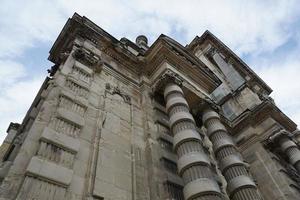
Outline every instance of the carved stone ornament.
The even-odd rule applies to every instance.
[[[213,57],[216,53],[219,53],[217,49],[218,48],[216,48],[212,46],[205,52],[205,55],[209,57]]]
[[[164,74],[162,74],[160,78],[154,84],[152,89],[154,93],[154,91],[158,91],[163,90],[166,85],[167,84],[171,82],[172,82],[180,86],[182,86],[184,79],[181,77],[176,73],[170,70],[166,70]]]
[[[47,69],[47,73],[48,72],[50,77],[54,76],[55,72],[58,70],[59,66],[60,65],[56,64],[54,65],[49,69]]]
[[[17,146],[17,145],[21,145],[23,142],[23,133],[19,135],[14,138],[13,144]]]
[[[266,148],[271,149],[277,149],[279,147],[277,142],[282,138],[284,137],[288,138],[297,144],[297,140],[296,142],[293,136],[293,134],[285,130],[281,127],[279,127],[279,128],[272,132],[272,133],[266,140],[262,141],[262,142]]]
[[[282,137],[290,137],[291,134],[286,131],[282,129],[277,129],[279,130],[274,131],[272,135],[268,138],[268,142],[272,143],[276,143],[277,140]]]
[[[99,57],[92,52],[81,47],[80,47],[76,49],[72,55],[75,59],[85,65],[86,65],[91,68],[97,73],[99,73],[102,71],[103,63],[100,57]]]
[[[70,51],[67,51],[60,53],[59,58],[61,62],[63,62],[67,59],[70,54]]]
[[[129,104],[130,106],[131,104],[131,97],[127,94],[126,94],[117,86],[113,86],[109,83],[106,83],[105,87],[106,89],[105,91],[110,94],[113,95],[117,94],[118,95],[122,97],[125,103]]]

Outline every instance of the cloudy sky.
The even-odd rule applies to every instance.
[[[184,1],[166,0],[137,1],[113,0],[50,0],[0,0],[0,54],[0,144],[4,138],[10,121],[21,122],[24,116],[46,75],[46,70],[53,65],[47,60],[48,52],[66,21],[70,17],[76,12],[87,17],[117,38],[126,37],[134,41],[136,36],[142,34],[146,35],[151,43],[162,33],[170,36],[184,45],[190,42],[197,35],[201,35],[207,28],[233,50],[273,88],[272,96],[277,104],[290,118],[300,125],[300,1],[288,0],[230,0],[214,1],[188,0]]]

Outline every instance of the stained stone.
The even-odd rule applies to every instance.
[[[280,111],[269,96],[273,90],[214,35],[208,31],[185,46],[180,44],[168,36],[161,35],[151,46],[145,36],[139,36],[136,44],[125,37],[118,40],[86,18],[75,13],[67,22],[50,51],[49,60],[54,64],[21,124],[11,123],[7,131],[7,136],[0,148],[0,200],[25,199],[44,199],[55,200],[59,199],[150,200],[216,200],[220,199],[245,200],[293,200],[299,199],[300,156],[299,143],[299,132],[295,123]]]

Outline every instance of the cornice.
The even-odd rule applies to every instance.
[[[76,13],[68,20],[52,47],[49,53],[48,61],[49,60],[57,65],[64,61],[62,60],[61,55],[67,52],[71,52],[74,42],[76,38],[83,38],[84,40],[88,40],[92,42],[94,46],[108,55],[113,58],[122,65],[126,66],[129,69],[134,73],[140,73],[141,69],[142,61],[137,57],[133,55],[126,49],[122,47],[123,44],[118,40],[109,34],[84,16],[82,17]]]
[[[81,38],[84,40],[88,40],[92,42],[94,46],[108,56],[112,58],[122,66],[123,66],[133,74],[142,75],[142,73],[147,72],[145,73],[149,78],[160,64],[162,60],[166,60],[173,65],[187,73],[197,83],[204,86],[207,91],[212,92],[221,82],[204,64],[192,55],[187,52],[184,47],[172,39],[162,34],[153,45],[149,48],[144,57],[142,50],[138,56],[134,55],[123,46],[129,43],[131,47],[134,43],[128,41],[124,43],[125,40],[119,41],[92,22],[86,18],[75,13],[72,18],[69,19],[54,44],[50,51],[49,60],[53,62],[58,66],[64,60],[61,55],[66,55],[70,53],[73,47],[76,38]],[[138,50],[139,46],[134,49]]]
[[[9,132],[9,131],[13,129],[14,130],[18,130],[20,128],[21,124],[12,122],[10,122],[9,126],[6,131],[8,134]]]
[[[170,45],[166,45],[166,42],[162,40],[156,42],[155,46],[151,48],[150,52],[146,55],[145,59],[146,63],[145,62],[146,68],[144,68],[144,73],[149,77],[153,76],[153,75],[159,68],[159,67],[164,61],[167,62],[178,70],[178,71],[183,72],[196,83],[197,83],[207,90],[209,92],[211,92],[221,84],[220,80],[215,77],[210,75],[199,63],[192,63],[187,61],[187,59],[183,59],[183,56],[179,56],[174,50],[170,49]]]
[[[266,100],[252,110],[247,110],[243,113],[237,118],[232,121],[226,120],[224,116],[222,119],[227,126],[227,127],[232,135],[238,134],[242,129],[250,125],[255,126],[265,120],[266,118],[271,117],[275,120],[283,127],[288,131],[292,132],[296,129],[297,125],[287,116],[271,101],[270,100]]]
[[[228,58],[232,58],[231,62],[236,62],[238,65],[243,67],[237,67],[237,70],[244,74],[248,75],[252,78],[251,82],[252,81],[256,82],[264,88],[269,95],[272,91],[272,90],[255,72],[241,59],[229,48],[220,40],[214,35],[209,31],[207,29],[200,37],[196,36],[189,45],[187,45],[186,49],[192,53],[193,54],[194,54],[198,47],[205,43],[205,42],[209,42],[213,45],[224,55]]]

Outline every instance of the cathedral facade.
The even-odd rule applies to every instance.
[[[125,38],[118,40],[86,18],[75,13],[67,22],[50,50],[49,60],[54,63],[25,117],[22,123],[11,123],[8,128],[6,137],[0,149],[0,199],[71,200],[242,200],[297,200],[300,195],[300,134],[295,123],[278,108],[270,96],[272,89],[233,52],[208,30],[200,37],[196,36],[188,45],[184,46],[167,36],[162,34],[150,47],[146,37],[142,35],[137,37],[135,43]]]

